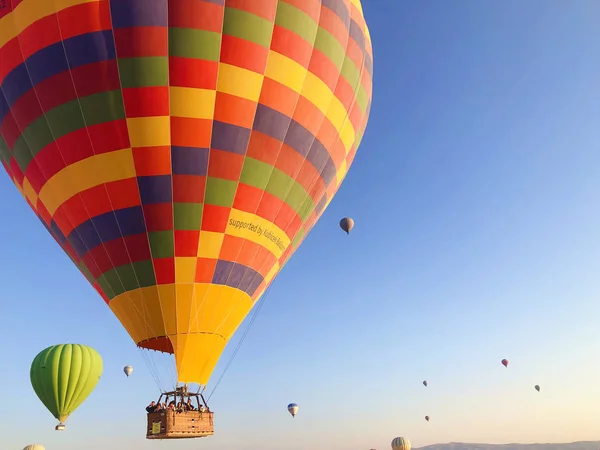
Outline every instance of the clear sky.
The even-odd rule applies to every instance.
[[[113,315],[36,219],[6,176],[0,176],[0,232],[1,240],[0,303],[4,340],[0,348],[4,407],[0,411],[3,449],[17,449],[36,441],[53,450],[147,449],[336,450],[387,448],[393,436],[407,435],[416,446],[449,441],[476,441],[494,443],[600,439],[600,169],[600,3],[595,0],[424,1],[363,0],[375,51],[374,99],[370,122],[355,163],[337,196],[307,240],[278,277],[257,320],[210,404],[216,412],[216,436],[200,441],[152,443],[145,440],[145,406],[158,392],[141,354]],[[35,354],[46,346],[63,342],[78,342],[93,346],[103,355],[106,371],[96,390],[72,416],[64,433],[54,432],[55,422],[29,387],[29,365]],[[357,221],[350,237],[340,231],[336,222],[346,214]],[[212,378],[216,381],[241,334],[237,334]],[[292,400],[300,405],[299,415],[293,420],[285,409]],[[137,369],[128,380],[121,371],[126,363]],[[500,363],[502,357],[511,360],[507,370]]]

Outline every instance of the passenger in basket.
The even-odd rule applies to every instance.
[[[159,408],[160,405],[157,405],[155,401],[152,401],[146,408],[147,413],[157,412],[156,411],[160,409]]]
[[[186,407],[188,411],[192,411],[196,409],[195,408],[191,402],[191,399],[188,398],[186,405]]]

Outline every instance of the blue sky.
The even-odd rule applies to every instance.
[[[19,448],[36,441],[50,449],[148,448],[273,450],[387,448],[392,437],[405,434],[416,446],[449,441],[538,442],[600,439],[600,358],[600,276],[600,76],[600,3],[595,1],[511,0],[496,4],[474,1],[421,1],[363,0],[375,51],[374,101],[369,126],[354,165],[337,196],[307,240],[278,277],[261,312],[210,404],[216,415],[216,435],[206,440],[158,444],[144,440],[145,404],[156,396],[156,387],[139,351],[101,300],[42,227],[6,176],[0,176],[2,256],[0,271],[0,315],[3,319],[2,382],[6,392],[0,421],[12,431],[3,438],[3,448]],[[66,433],[53,432],[55,421],[37,400],[29,384],[29,365],[38,350],[59,342],[81,342],[95,347],[104,357],[105,373],[97,389],[69,420]],[[338,218],[348,215],[357,221],[353,234],[346,236],[337,227]],[[216,381],[238,340],[240,332],[225,353],[212,379]],[[287,415],[286,405],[293,401],[301,406],[296,420]],[[128,380],[121,371],[126,363],[137,369]],[[500,365],[502,357],[511,360],[508,370]]]

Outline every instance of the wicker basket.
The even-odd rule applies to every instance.
[[[188,411],[179,412],[173,411],[162,411],[148,414],[146,439],[177,439],[206,437],[214,434],[214,417],[212,412]]]

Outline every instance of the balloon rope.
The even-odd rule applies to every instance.
[[[155,383],[160,390],[161,386],[161,382],[159,374],[157,369],[155,366],[154,361],[152,361],[150,357],[146,352],[147,350],[137,347],[137,348],[143,359]]]
[[[260,312],[265,303],[267,299],[273,283],[272,281],[267,288],[265,293],[259,301],[260,303],[255,309],[248,325],[245,330],[232,355],[228,361],[224,369],[211,392],[207,399],[207,403],[211,399],[221,382],[231,365],[241,347]]]

